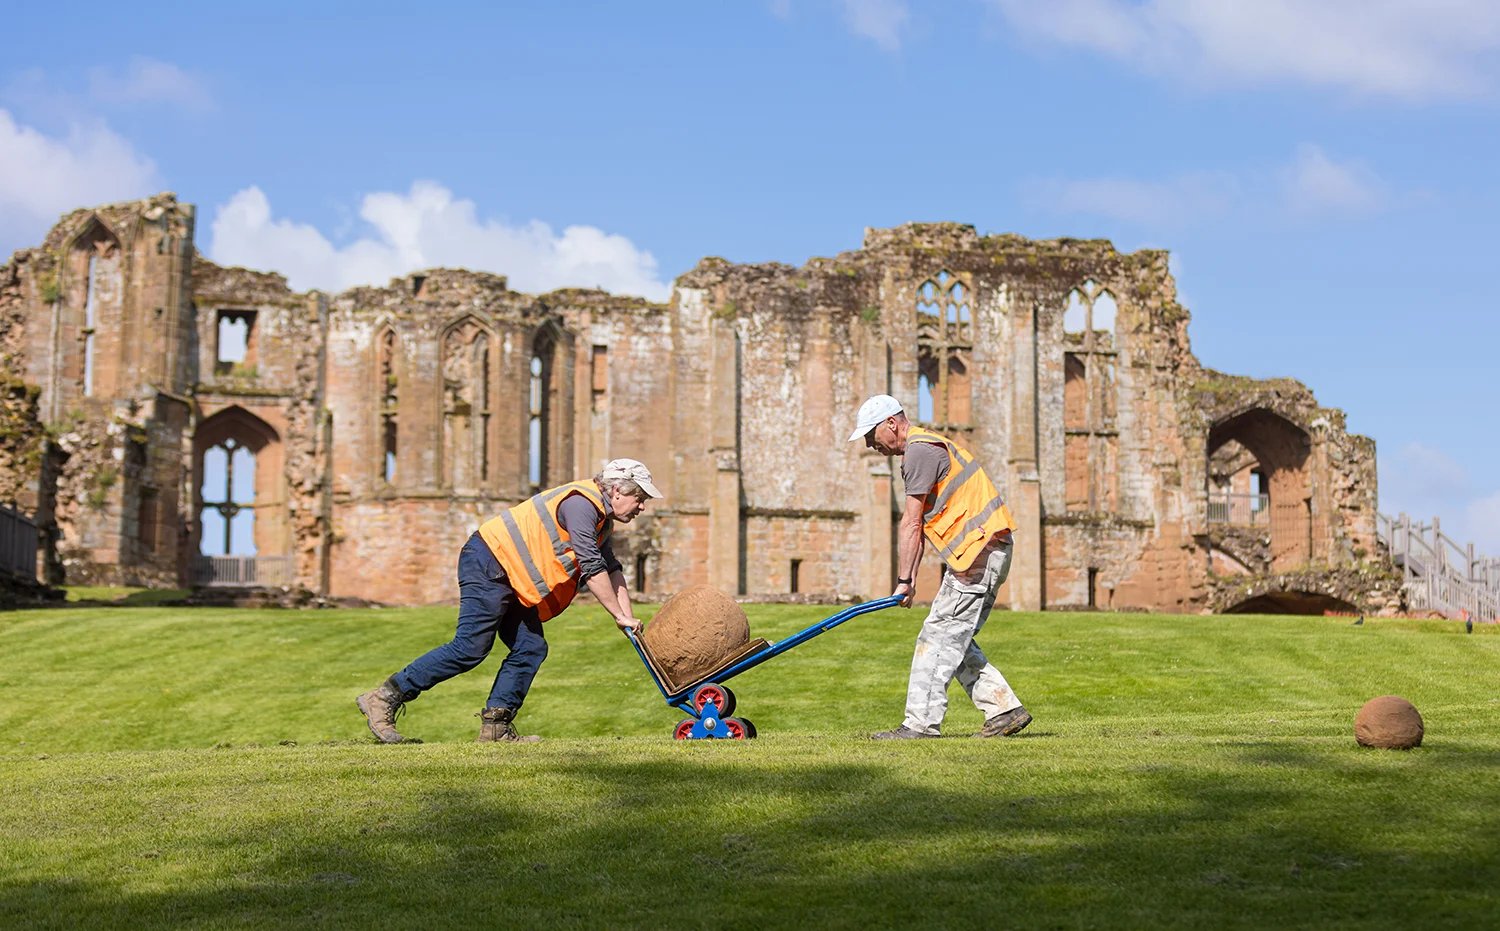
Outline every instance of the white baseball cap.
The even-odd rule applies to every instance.
[[[861,438],[889,417],[904,412],[901,404],[893,396],[881,394],[870,397],[859,408],[856,426],[848,441],[852,442]]]
[[[601,479],[627,479],[633,482],[652,498],[664,498],[663,494],[653,482],[648,468],[642,463],[636,460],[627,458],[612,459],[604,465],[600,474]]]

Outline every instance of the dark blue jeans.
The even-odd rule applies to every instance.
[[[521,605],[510,586],[504,571],[481,536],[476,532],[460,551],[457,573],[461,597],[456,632],[452,640],[422,655],[393,677],[407,702],[437,684],[479,666],[488,655],[498,635],[509,651],[497,674],[486,706],[519,710],[535,676],[548,651],[541,623],[534,608]]]

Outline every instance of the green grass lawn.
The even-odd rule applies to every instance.
[[[1037,720],[1017,739],[971,740],[981,717],[955,687],[946,740],[874,744],[863,735],[899,723],[912,641],[922,615],[896,609],[858,618],[730,682],[762,736],[753,742],[676,743],[667,736],[680,715],[666,707],[629,644],[595,607],[583,605],[547,625],[552,649],[518,723],[542,744],[498,747],[471,743],[498,658],[412,702],[400,727],[426,743],[389,747],[372,744],[352,698],[451,634],[454,609],[257,611],[150,607],[65,607],[0,615],[0,788],[0,927],[657,927],[1495,927],[1500,911],[1500,629],[1433,622],[1301,618],[997,613],[981,639]],[[1366,751],[1353,743],[1352,716],[1365,699],[1400,693],[1422,709],[1428,737],[1414,752]],[[751,606],[752,632],[775,641],[838,609]]]

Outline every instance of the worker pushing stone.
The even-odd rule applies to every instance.
[[[548,651],[542,624],[568,608],[582,583],[627,634],[638,630],[622,569],[608,540],[614,523],[629,523],[643,511],[648,500],[663,498],[644,463],[631,459],[614,459],[595,476],[545,490],[481,525],[461,550],[458,562],[460,609],[454,639],[421,656],[355,701],[376,738],[385,744],[405,741],[394,725],[403,706],[439,683],[480,665],[498,638],[508,648],[483,711],[479,742],[539,740],[518,735],[513,722]]]

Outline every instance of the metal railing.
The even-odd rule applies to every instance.
[[[1429,524],[1415,523],[1404,513],[1394,518],[1377,513],[1377,534],[1386,547],[1393,563],[1401,569],[1409,609],[1437,611],[1449,617],[1467,616],[1477,620],[1494,620],[1500,617],[1500,559],[1476,556],[1474,544],[1461,544],[1442,532],[1437,517]]]
[[[290,585],[294,582],[294,568],[292,556],[198,556],[192,563],[192,585],[206,587],[274,587]]]
[[[37,525],[24,515],[8,507],[0,506],[0,571],[28,581],[35,581],[38,546]]]
[[[1208,495],[1207,508],[1207,519],[1209,523],[1226,524],[1240,526],[1265,526],[1269,524],[1269,495],[1210,491]]]

